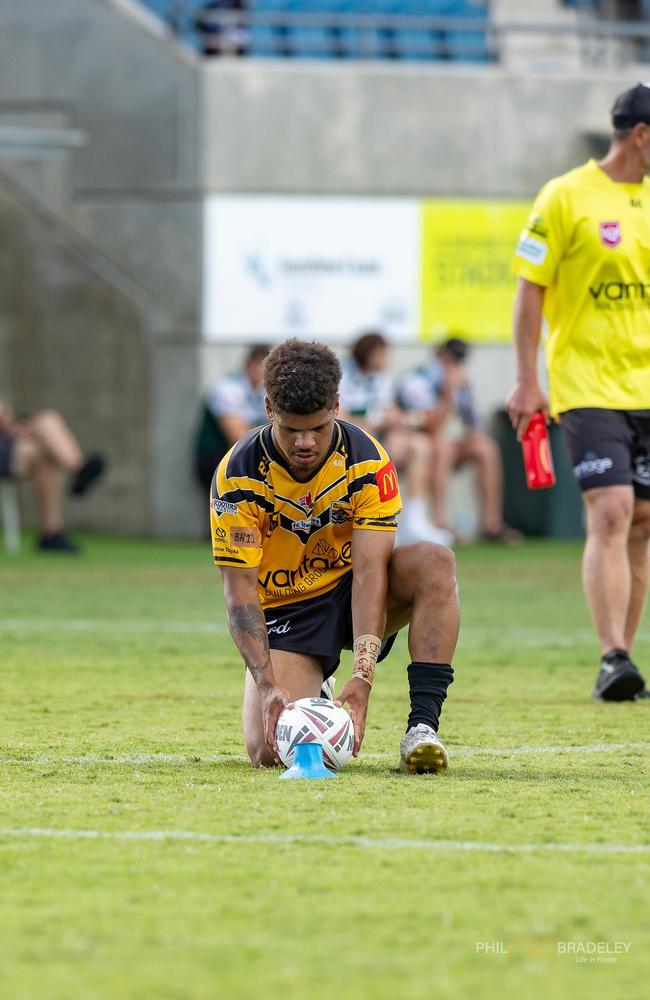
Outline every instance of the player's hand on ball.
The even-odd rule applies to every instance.
[[[260,690],[265,738],[266,742],[273,755],[275,762],[281,764],[276,739],[276,730],[278,718],[284,709],[293,707],[293,703],[285,690],[275,687],[267,687]]]
[[[367,682],[357,677],[352,677],[344,686],[335,704],[341,708],[346,702],[349,706],[349,713],[353,722],[355,738],[354,742],[353,757],[357,757],[364,737],[366,718],[371,687]]]

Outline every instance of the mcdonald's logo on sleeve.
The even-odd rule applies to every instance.
[[[386,502],[394,498],[398,495],[398,482],[397,473],[393,462],[390,461],[377,471],[376,478],[380,501]]]

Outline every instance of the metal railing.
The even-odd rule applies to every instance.
[[[300,32],[327,33],[331,40],[328,57],[362,58],[367,57],[402,58],[417,57],[420,48],[420,57],[498,61],[506,41],[517,35],[535,36],[541,39],[566,39],[575,41],[582,62],[593,67],[625,63],[632,58],[650,62],[650,20],[622,21],[599,18],[596,11],[583,7],[576,8],[574,21],[495,20],[488,4],[485,17],[342,12],[229,10],[205,9],[190,0],[159,0],[153,7],[163,18],[172,33],[205,54],[225,56],[259,55],[259,34],[274,35],[275,56],[302,55],[310,45],[307,36],[300,37]],[[314,51],[324,44],[314,37]]]

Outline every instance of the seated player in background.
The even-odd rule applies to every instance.
[[[100,477],[105,467],[105,457],[97,452],[84,456],[76,439],[60,414],[53,410],[44,410],[27,419],[16,419],[8,405],[0,401],[0,478],[28,479],[33,485],[37,500],[39,531],[38,549],[45,552],[77,552],[80,548],[63,530],[63,494],[66,477],[70,477],[70,494],[81,497]]]
[[[429,516],[429,478],[433,460],[434,444],[430,436],[410,426],[409,417],[397,406],[392,382],[387,374],[390,347],[386,338],[379,332],[366,332],[351,345],[350,356],[343,362],[340,392],[340,418],[356,424],[374,436],[381,442],[396,465],[402,481],[406,483],[406,496],[400,518],[399,535],[400,542],[423,540],[447,545],[452,541],[452,533],[437,526]]]
[[[504,523],[502,513],[503,477],[500,453],[495,442],[480,426],[472,389],[465,364],[470,345],[458,337],[453,337],[436,347],[429,363],[403,375],[396,393],[399,405],[434,442],[432,473],[433,516],[437,525],[447,529],[447,496],[449,479],[453,471],[467,464],[475,466],[481,537],[486,540],[511,543],[521,540],[521,534]],[[454,433],[454,424],[461,429]]]
[[[262,384],[262,372],[264,360],[269,350],[268,345],[254,345],[246,354],[242,370],[225,376],[217,381],[210,389],[202,408],[196,440],[195,462],[196,474],[201,484],[209,490],[216,467],[229,449],[249,430],[267,421]]]
[[[340,692],[339,703],[348,703],[355,730],[355,756],[361,747],[376,663],[386,657],[398,630],[408,625],[410,715],[399,749],[402,770],[438,772],[445,769],[448,757],[437,735],[440,711],[453,675],[451,663],[458,635],[459,611],[453,552],[426,541],[394,548],[400,500],[396,471],[384,448],[361,428],[338,419],[341,366],[331,349],[319,343],[290,340],[276,347],[265,360],[264,379],[269,426],[252,430],[222,459],[213,481],[210,508],[214,558],[222,573],[230,632],[246,666],[242,723],[246,747],[254,766],[270,766],[278,762],[275,729],[281,710],[298,698],[320,695],[324,681],[336,671],[342,648],[353,648],[353,675]]]

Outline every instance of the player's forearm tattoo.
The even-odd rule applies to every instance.
[[[266,623],[263,612],[258,604],[241,604],[228,607],[228,618],[230,631],[246,665],[257,684],[263,679],[266,672],[271,669],[271,664]],[[256,644],[261,643],[261,648]]]
[[[234,605],[229,610],[229,622],[231,631],[234,637],[243,634],[247,634],[256,639],[261,640],[267,636],[267,632],[265,619],[260,607],[254,604],[245,604],[243,605]]]

